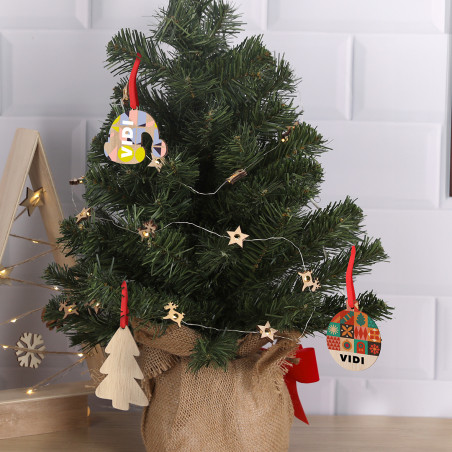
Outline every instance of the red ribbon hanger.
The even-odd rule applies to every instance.
[[[121,299],[121,310],[120,327],[124,329],[129,324],[129,320],[128,316],[129,312],[128,305],[128,295],[127,284],[125,280],[121,285],[122,290]]]
[[[137,57],[134,63],[129,79],[128,88],[130,101],[130,105],[131,109],[137,109],[139,105],[136,84],[136,79],[139,66],[141,59],[141,54],[137,52]]]
[[[355,292],[353,282],[353,269],[356,252],[355,246],[352,246],[348,265],[346,273],[346,277],[347,299],[347,304],[349,309],[354,309],[356,300]]]
[[[300,344],[295,355],[295,360],[299,360],[298,363],[291,366],[287,366],[288,370],[284,377],[292,402],[294,410],[294,415],[300,420],[309,425],[309,423],[301,403],[297,388],[297,382],[304,383],[313,383],[319,381],[319,376],[315,352],[315,349],[311,347],[305,348]]]

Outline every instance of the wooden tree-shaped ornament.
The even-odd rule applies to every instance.
[[[101,374],[106,374],[106,376],[96,389],[95,393],[97,397],[112,400],[113,407],[122,410],[129,410],[129,403],[140,406],[148,406],[148,399],[140,387],[136,379],[144,379],[143,374],[135,358],[140,354],[137,346],[128,326],[128,294],[125,280],[122,285],[121,315],[120,326],[110,341],[105,350],[108,355],[100,370]]]

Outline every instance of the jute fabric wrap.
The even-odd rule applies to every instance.
[[[238,358],[230,362],[227,370],[209,367],[194,373],[188,369],[189,356],[197,339],[197,333],[187,327],[173,325],[168,328],[164,335],[157,337],[154,330],[143,328],[135,330],[135,338],[140,348],[140,365],[145,376],[143,385],[150,402],[144,410],[142,420],[142,436],[148,452],[260,452],[264,450],[275,452],[287,452],[289,443],[289,433],[294,414],[291,400],[284,379],[286,358],[292,356],[298,346],[295,341],[281,339],[267,351],[262,352],[261,347],[269,340],[260,338],[259,334],[250,334],[240,341]]]

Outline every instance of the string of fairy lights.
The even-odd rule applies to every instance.
[[[318,280],[313,280],[311,272],[306,270],[306,266],[300,248],[290,240],[284,237],[252,238],[242,232],[240,225],[233,231],[226,231],[228,235],[221,234],[190,222],[172,222],[159,229],[161,231],[174,225],[189,225],[209,233],[229,240],[229,245],[237,245],[243,248],[244,242],[251,242],[281,240],[287,241],[298,251],[304,272],[298,272],[304,282],[303,291],[308,287],[313,292],[320,287]],[[183,321],[184,314],[176,311],[177,305],[171,303],[164,309],[170,311],[164,319],[169,319],[176,322],[179,326],[196,327],[220,331],[238,332],[244,334],[260,334],[262,338],[267,338],[271,340],[280,339],[295,339],[277,334],[277,330],[271,327],[268,321],[263,325],[258,325],[259,331],[251,331],[227,329],[221,329]],[[60,287],[46,285],[29,281],[13,278],[10,275],[13,269],[18,266],[32,261],[53,252],[57,247],[53,244],[42,240],[11,234],[10,236],[29,241],[35,244],[50,245],[50,249],[8,267],[0,266],[0,284],[15,282],[32,285],[60,292]],[[36,389],[47,384],[58,376],[63,375],[77,365],[82,363],[89,355],[85,353],[51,351],[47,350],[0,344],[4,351],[8,349],[43,355],[48,354],[77,355],[80,359],[53,375],[38,383],[26,391],[28,395],[34,393]],[[30,216],[35,208],[43,205],[45,189],[32,190],[27,187],[27,197],[19,204],[25,208],[15,217],[14,221],[27,211]],[[188,185],[181,182],[180,183],[195,194],[205,196],[211,196],[215,195],[228,184],[232,185],[247,176],[247,172],[258,162],[252,162],[247,166],[236,171],[221,184],[215,191],[208,193],[200,192]],[[136,231],[121,226],[112,220],[104,219],[111,222],[117,227],[139,235],[142,241],[156,235],[157,227],[151,219]],[[41,307],[2,322],[0,326],[13,323],[45,308]],[[74,199],[74,186],[84,184],[84,177],[70,180],[73,206],[78,210]],[[77,216],[77,224],[80,224],[91,216],[91,208],[84,208]],[[69,315],[78,313],[75,305],[65,305],[64,310],[64,318]],[[160,172],[165,160],[153,158],[151,166],[155,167]],[[289,127],[282,135],[281,141],[286,143],[293,127]],[[297,342],[302,338],[315,311],[315,306],[302,333],[296,340]],[[261,158],[278,148],[278,144],[261,155]],[[94,306],[90,303],[97,313],[99,302]]]
[[[112,220],[104,217],[101,221],[109,221],[116,227],[131,233],[139,235],[142,241],[154,237],[157,233],[174,225],[188,225],[202,230],[217,237],[224,238],[229,240],[229,245],[237,245],[243,248],[244,242],[255,242],[283,240],[289,243],[296,249],[299,254],[302,266],[304,271],[297,273],[301,276],[303,283],[303,292],[307,287],[312,292],[316,291],[320,286],[319,280],[312,277],[312,272],[307,270],[301,250],[294,242],[284,237],[249,238],[249,235],[244,233],[239,225],[234,231],[226,231],[227,235],[221,234],[191,222],[181,221],[172,222],[159,229],[153,220],[149,220],[143,223],[141,227],[136,231],[118,224],[119,219]],[[273,340],[275,338],[282,338],[291,339],[280,335],[274,335],[278,331],[273,329],[268,321],[264,326],[258,325],[259,331],[247,331],[215,328],[183,321],[184,313],[180,313],[176,311],[177,305],[171,303],[163,308],[169,311],[168,315],[162,319],[169,319],[175,321],[180,327],[182,323],[187,326],[191,326],[227,332],[238,332],[246,334],[261,334],[262,338],[267,337]],[[212,192],[206,193],[200,192],[188,185],[181,182],[180,183],[195,194],[205,196],[211,196],[215,195],[224,187],[229,184],[231,185],[244,178],[248,175],[247,171],[256,163],[252,162],[246,167],[237,170]],[[79,224],[79,228],[83,228],[82,222],[92,217],[92,209],[84,207],[80,213],[76,215],[76,223]],[[148,165],[154,167],[160,172],[161,168],[164,164],[164,157],[156,159],[153,155],[152,159],[153,165]],[[72,198],[74,202],[73,187],[84,183],[84,176],[69,182],[72,189]],[[281,141],[284,142],[288,141],[290,134],[295,126],[291,126],[282,136]],[[315,306],[302,334],[297,341],[302,337],[315,311]],[[262,158],[269,153],[275,150],[278,146],[275,146],[260,156]],[[296,281],[292,287],[295,287]]]

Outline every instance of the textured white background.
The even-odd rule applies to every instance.
[[[307,121],[314,123],[328,140],[332,150],[322,158],[325,174],[321,204],[350,195],[365,209],[367,230],[371,236],[381,237],[392,262],[377,265],[370,276],[357,278],[357,291],[373,288],[396,309],[393,322],[381,323],[383,352],[375,367],[358,374],[345,371],[331,360],[323,337],[305,341],[305,345],[315,345],[322,379],[319,383],[299,386],[303,403],[309,414],[381,414],[452,417],[452,353],[448,342],[452,318],[452,202],[447,195],[450,106],[450,2],[444,0],[243,0],[237,2],[248,24],[244,34],[262,33],[270,50],[285,54],[302,80],[299,97]],[[125,9],[123,0],[0,0],[0,137],[0,171],[4,165],[15,129],[21,126],[40,130],[66,215],[76,212],[67,180],[83,174],[86,148],[106,114],[114,80],[104,67],[105,47],[111,36],[122,26],[146,30],[156,7],[166,3],[162,0],[131,0]],[[46,358],[39,371],[18,368],[11,352],[0,352],[0,388],[27,385],[68,364],[71,358]],[[44,289],[1,287],[0,321],[45,303],[48,295]],[[63,350],[68,342],[63,336],[46,331],[37,316],[0,328],[0,343],[14,343],[23,331],[42,332],[49,348]],[[11,240],[4,258],[6,266],[32,254],[31,245]],[[43,238],[38,213],[29,220],[25,215],[15,224],[16,232]],[[15,274],[35,279],[43,264],[30,265]],[[82,206],[78,188],[74,194],[78,211]],[[81,377],[78,369],[71,377]]]

